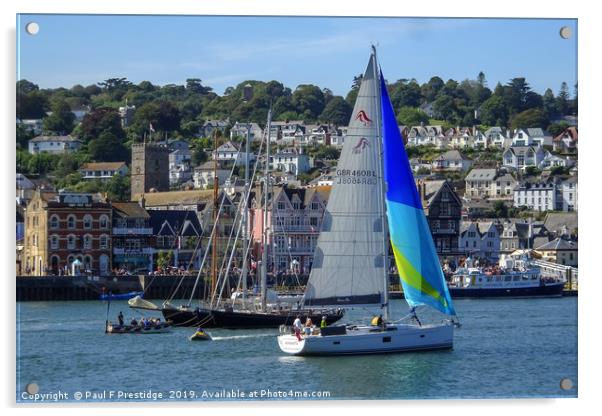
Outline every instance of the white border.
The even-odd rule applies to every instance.
[[[16,13],[178,14],[261,15],[435,16],[448,17],[538,17],[579,18],[579,36],[580,131],[582,136],[580,154],[581,184],[579,221],[581,226],[580,251],[581,275],[579,305],[579,399],[546,400],[421,401],[399,402],[342,402],[282,403],[196,404],[197,410],[188,406],[170,410],[165,406],[144,406],[144,412],[163,414],[167,412],[208,412],[249,413],[280,414],[287,406],[305,412],[335,412],[341,414],[361,414],[373,412],[375,406],[383,408],[375,411],[401,411],[409,413],[432,411],[444,414],[505,414],[517,411],[542,411],[553,414],[575,414],[588,413],[600,395],[596,390],[598,383],[596,370],[599,366],[599,344],[595,338],[600,327],[593,299],[601,292],[596,260],[600,258],[599,241],[595,233],[600,232],[598,212],[599,191],[601,138],[595,122],[599,120],[601,93],[599,79],[600,69],[599,42],[596,48],[596,40],[602,39],[598,14],[592,6],[567,1],[526,2],[522,0],[507,0],[503,2],[431,0],[427,2],[368,0],[283,2],[275,0],[226,0],[218,1],[154,0],[105,0],[92,3],[63,0],[20,0],[11,4],[1,3],[3,36],[3,95],[0,113],[4,134],[5,149],[1,186],[7,202],[2,205],[3,230],[11,230],[4,233],[1,250],[4,267],[3,304],[4,329],[3,356],[5,363],[0,381],[4,407],[14,406],[15,341],[14,301],[13,228],[14,141],[15,31]],[[64,409],[53,407],[40,410],[54,414],[105,414],[118,406],[112,405],[107,407],[81,408],[70,406]],[[31,413],[31,408],[11,408],[8,413]]]

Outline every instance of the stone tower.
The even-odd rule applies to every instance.
[[[159,192],[165,191],[169,191],[169,151],[167,147],[162,145],[142,143],[133,143],[132,148],[131,179],[131,199],[135,201],[142,193],[147,193],[153,189]]]

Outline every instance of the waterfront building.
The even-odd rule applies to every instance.
[[[159,257],[168,256],[170,266],[181,268],[188,270],[198,270],[203,256],[203,249],[201,246],[201,239],[203,232],[198,216],[191,210],[148,210],[154,243],[154,264],[152,269],[156,270]]]
[[[468,197],[487,197],[491,196],[493,189],[493,182],[497,174],[496,169],[485,169],[475,168],[468,173],[465,179],[465,195]]]
[[[103,275],[110,273],[111,257],[111,236],[112,210],[110,204],[91,194],[64,192],[57,193],[38,191],[34,194],[26,209],[25,219],[24,272],[29,275],[64,274],[82,273],[86,272]]]
[[[418,180],[417,185],[435,246],[438,255],[445,258],[452,257],[456,257],[464,253],[459,249],[459,240],[460,224],[462,209],[462,202],[452,187],[450,182],[443,180],[430,181],[426,180]]]
[[[270,253],[276,271],[284,273],[295,273],[303,275],[309,274],[313,260],[314,251],[321,228],[324,214],[331,188],[330,186],[319,186],[311,188],[293,188],[285,185],[274,187],[274,192],[269,201],[268,221],[267,226],[270,231]],[[262,239],[263,205],[263,194],[258,191],[253,201],[250,216],[252,227],[252,233],[257,256]]]
[[[212,157],[213,160],[217,160],[220,164],[225,165],[229,165],[233,164],[240,165],[244,165],[246,162],[247,153],[240,150],[240,145],[234,143],[229,141],[223,144],[217,148],[217,151],[213,152]],[[254,162],[256,158],[255,154],[251,152],[249,155],[249,159],[250,163]]]
[[[571,241],[561,237],[558,238],[539,246],[534,249],[542,254],[542,259],[564,265],[578,267],[578,243],[575,241]]]
[[[489,262],[495,262],[499,260],[499,253],[501,241],[500,236],[503,226],[497,221],[480,222],[463,222],[461,226],[461,230],[459,238],[459,243],[460,249],[464,251],[466,255],[475,258],[483,259]]]
[[[94,163],[90,162],[82,165],[78,170],[84,180],[94,180],[96,179],[105,181],[110,179],[116,175],[125,176],[129,172],[125,162],[106,162]]]
[[[542,222],[538,222],[523,220],[513,218],[504,221],[501,236],[500,253],[506,254],[510,254],[518,249],[532,249],[536,246],[548,241],[549,233]]]
[[[557,199],[558,204],[557,209],[567,212],[574,211],[578,211],[578,178],[576,175],[570,177],[559,184],[559,190],[558,195],[561,197]]]
[[[46,153],[55,154],[59,154],[70,153],[76,151],[81,147],[82,143],[81,141],[69,135],[65,136],[53,135],[50,136],[42,135],[29,140],[28,145],[28,151],[32,154]]]
[[[124,269],[134,273],[144,273],[152,270],[153,264],[153,230],[150,223],[150,216],[146,210],[137,202],[112,202],[112,268],[120,270]]]
[[[545,227],[553,238],[562,237],[573,240],[577,240],[578,228],[578,216],[577,212],[547,212],[544,222]]]
[[[147,143],[133,143],[132,148],[131,179],[131,190],[132,200],[134,196],[150,192],[151,190],[159,192],[165,191],[169,191],[169,151],[167,146]]]

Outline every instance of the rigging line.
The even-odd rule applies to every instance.
[[[224,268],[226,256],[224,256],[221,267],[218,282],[223,278],[223,279],[220,291],[220,299],[223,294],[223,290],[228,279],[233,256],[236,250],[236,246],[242,227],[242,220],[244,215],[244,211],[248,204],[249,192],[247,192],[244,201],[239,202],[238,208],[236,212],[233,224],[236,224],[238,218],[238,227],[233,227],[231,231],[225,251],[226,254],[229,249],[234,229],[237,228],[236,236],[232,245],[232,249],[227,267]],[[217,294],[217,285],[214,292],[212,295],[211,306],[213,303]],[[218,298],[216,306],[220,304]],[[255,176],[255,171],[253,176]]]
[[[244,208],[246,209],[248,207],[248,203],[250,196],[250,186],[246,193],[245,200]],[[251,183],[254,181],[259,163],[257,161],[254,165],[253,174],[251,179]],[[211,304],[213,304],[214,297],[217,291],[217,284],[216,288],[211,298]],[[234,222],[235,224],[239,212],[241,212],[238,208],[237,210]],[[262,139],[259,150],[260,154],[263,147],[263,139]],[[222,271],[221,270],[218,278],[218,282],[222,275]],[[203,260],[203,265],[208,252],[208,249],[205,254],[205,258]],[[214,224],[214,233],[216,228],[217,220]],[[236,164],[235,163],[231,172],[231,176]],[[234,226],[231,231],[230,238],[233,232]],[[229,241],[226,250],[226,252],[229,246]],[[239,209],[241,205],[239,202]],[[222,265],[222,269],[223,271],[223,263]],[[239,224],[239,229],[241,228]],[[225,195],[222,196],[225,198]],[[240,153],[240,149],[239,151],[238,153]],[[221,213],[221,206],[220,211]],[[224,260],[225,262],[225,255]],[[195,286],[196,288],[196,281]],[[220,294],[221,297],[221,291]],[[238,155],[237,158],[238,160]],[[200,275],[200,270],[199,273]],[[193,292],[194,294],[194,289]]]
[[[192,299],[194,296],[195,291],[201,276],[202,271],[206,261],[207,256],[210,250],[205,250],[205,252],[195,281],[191,295],[189,299],[188,304],[192,303]],[[211,233],[209,237],[213,237],[213,236],[216,231],[217,226],[220,215],[224,206],[225,198],[223,197],[218,209],[217,215],[216,216],[216,220],[213,224]],[[230,180],[232,177],[236,163],[234,163],[229,175],[228,179]],[[175,294],[172,294],[170,300],[172,300]],[[215,155],[216,159],[215,158],[215,163],[217,163],[217,155]],[[240,153],[240,149],[236,156],[238,160],[238,153]]]
[[[240,275],[239,273],[239,278],[236,287],[236,291],[239,291],[242,281],[244,272],[243,274],[242,269]],[[251,246],[252,241],[253,240],[249,239],[246,246],[244,255],[247,257]],[[234,305],[237,299],[235,298],[233,301],[233,305]],[[243,299],[241,297],[241,303],[244,305]]]

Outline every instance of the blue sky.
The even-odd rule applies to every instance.
[[[135,84],[147,79],[155,84],[184,83],[186,78],[200,78],[220,95],[228,87],[249,79],[268,81],[274,79],[293,89],[300,84],[309,83],[332,89],[335,94],[346,95],[355,76],[363,71],[369,56],[371,43],[377,44],[380,64],[387,79],[414,78],[421,84],[436,75],[444,79],[475,79],[479,71],[483,71],[491,89],[499,81],[503,84],[513,77],[524,76],[535,91],[543,93],[549,86],[556,94],[564,80],[572,91],[577,79],[577,22],[573,19],[479,19],[259,17],[158,16],[57,15],[19,15],[17,19],[18,79],[28,79],[43,88],[70,87],[76,84],[89,85],[111,77],[126,77]],[[41,26],[36,36],[25,34],[25,25],[32,20]],[[570,26],[573,36],[567,40],[559,37],[561,26]]]

